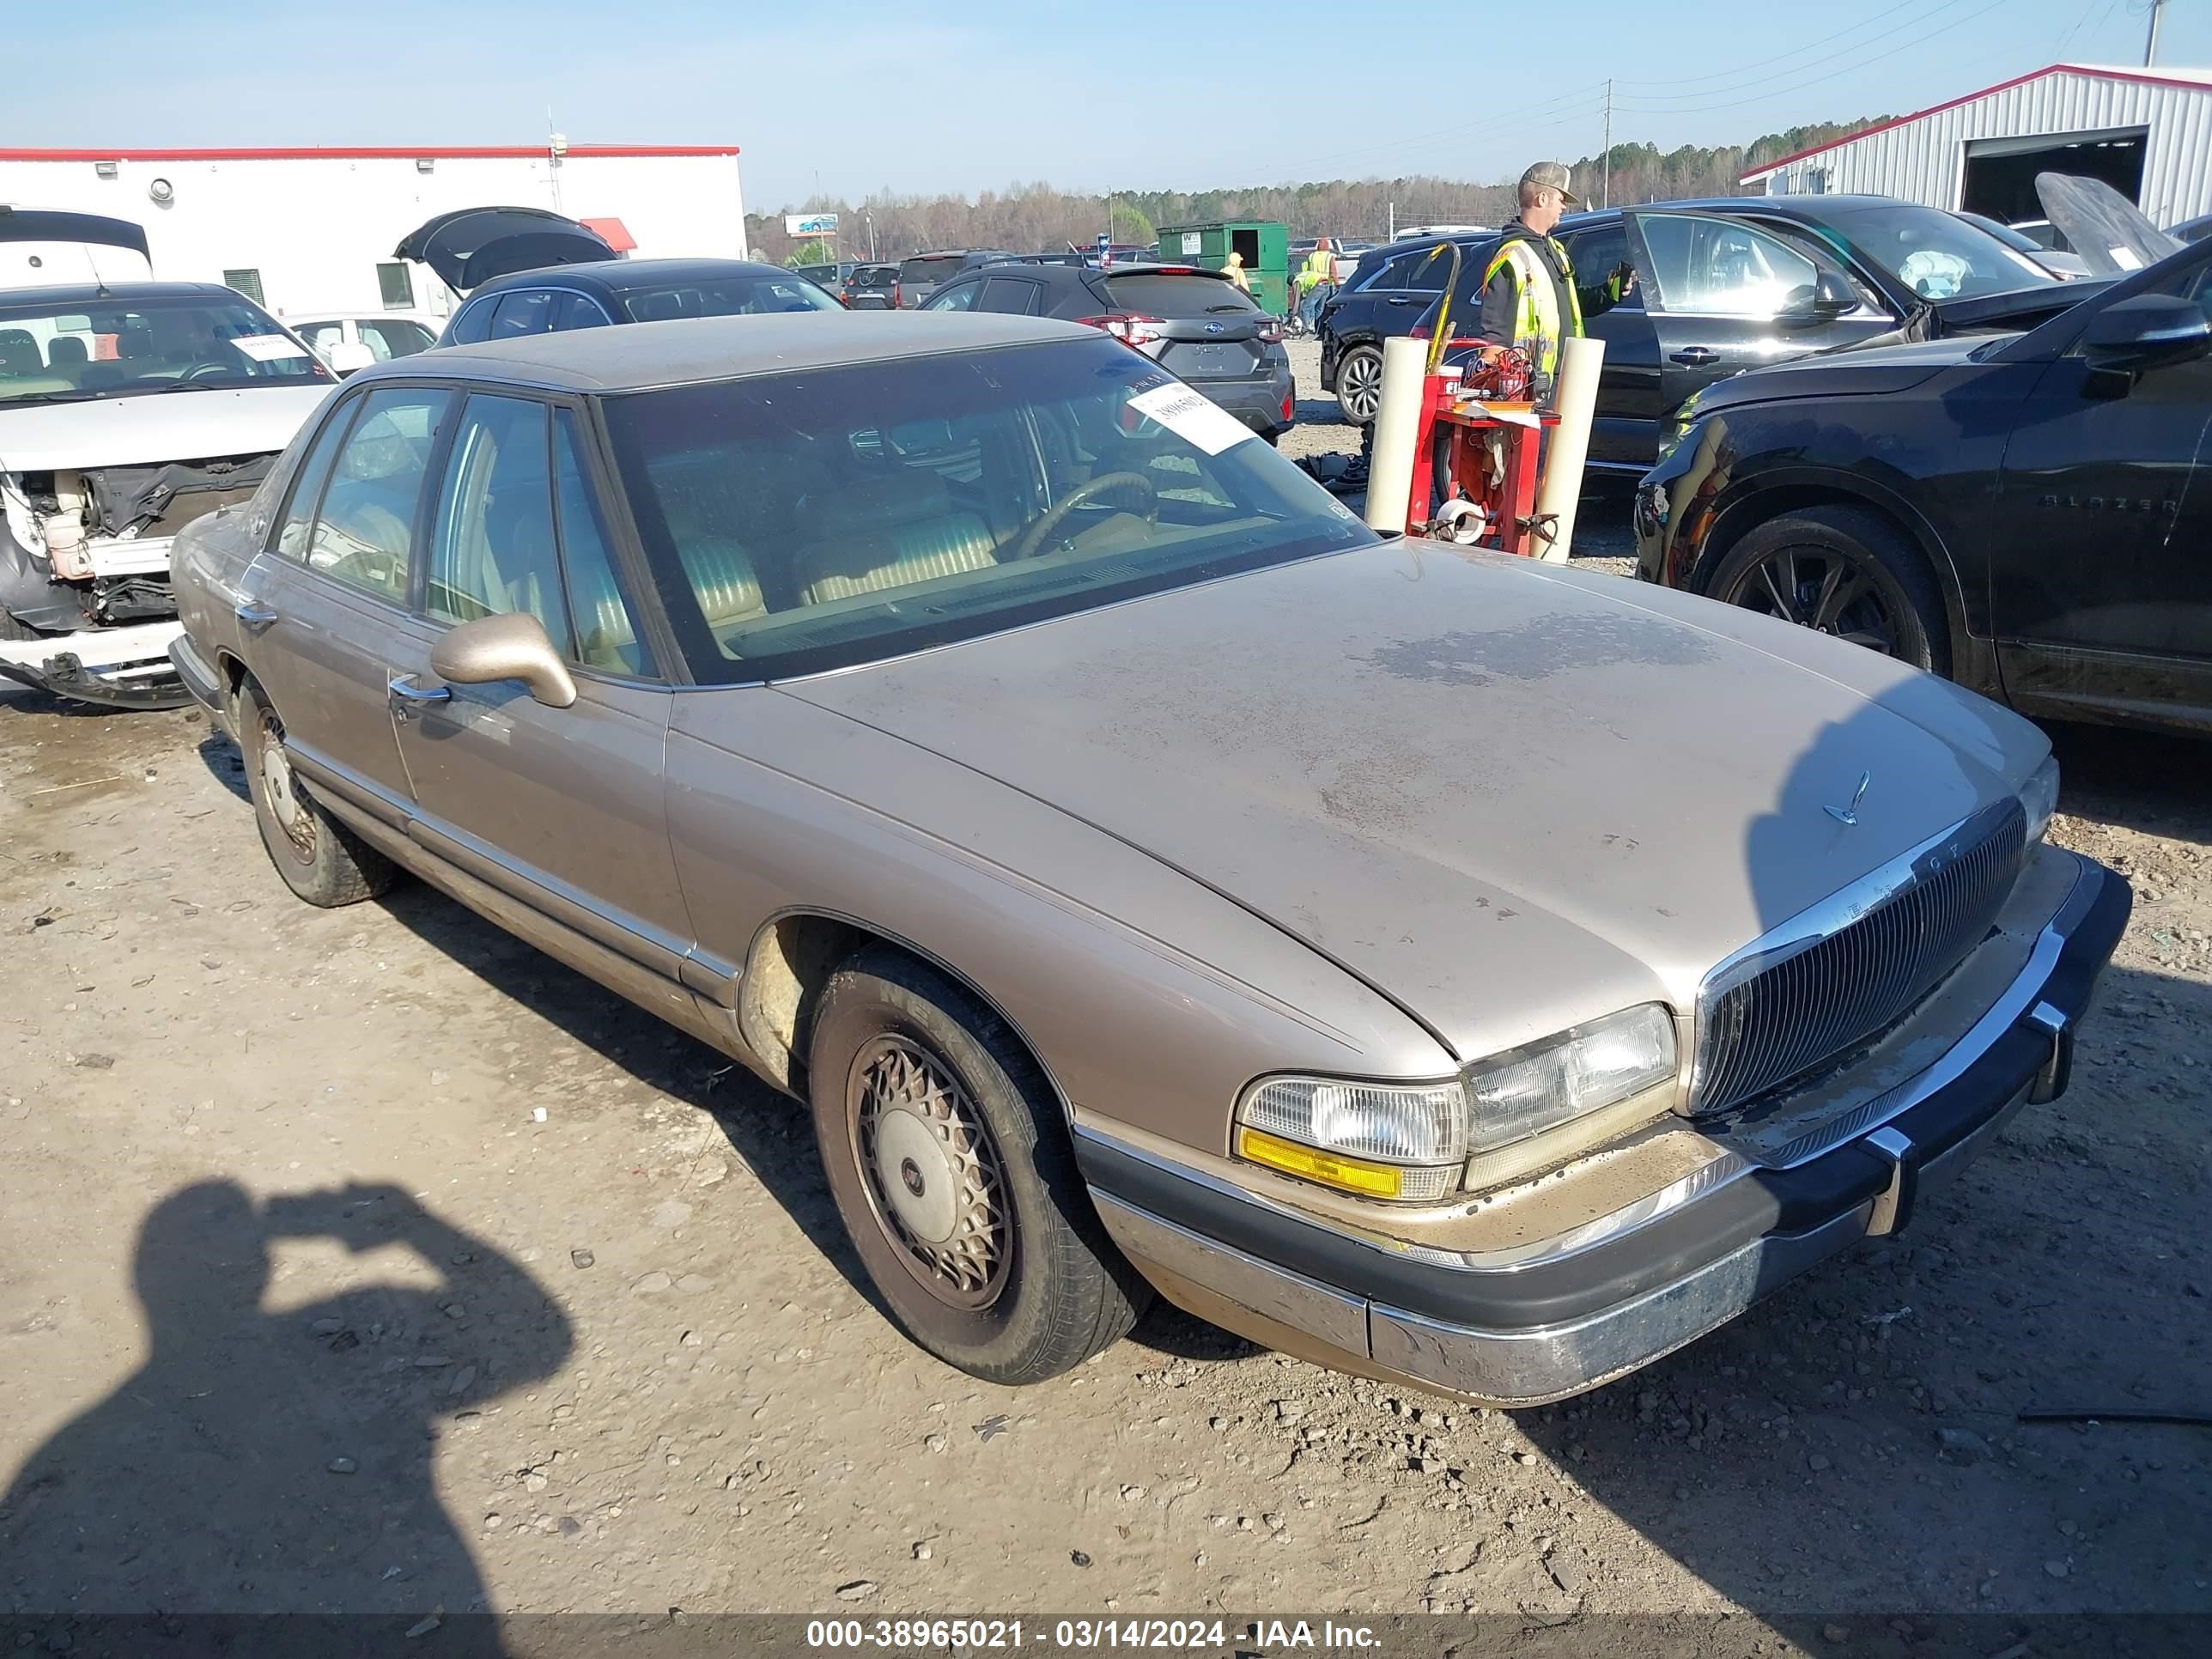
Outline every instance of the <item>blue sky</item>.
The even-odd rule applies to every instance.
[[[2148,0],[1865,0],[1841,8],[1792,7],[1768,0],[1580,0],[1539,5],[1503,32],[1560,41],[1534,90],[1520,97],[1507,66],[1454,58],[1454,43],[1496,39],[1498,10],[1466,0],[1212,0],[801,3],[576,3],[574,0],[387,0],[374,8],[111,0],[98,8],[19,7],[8,28],[9,57],[19,64],[79,67],[14,76],[0,111],[0,146],[535,143],[552,119],[572,142],[738,143],[749,208],[769,210],[812,192],[975,191],[1030,179],[1080,189],[1187,187],[1408,173],[1504,179],[1535,155],[1594,153],[1601,141],[1604,80],[1615,79],[1615,139],[1721,144],[1801,122],[1918,108],[2057,60],[2140,64]],[[2212,0],[2167,0],[2160,64],[2212,65]]]

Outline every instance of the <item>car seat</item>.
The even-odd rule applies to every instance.
[[[895,476],[857,484],[829,499],[822,515],[830,534],[800,551],[794,563],[805,604],[821,605],[865,592],[878,592],[987,568],[997,562],[997,541],[981,518],[973,512],[954,508],[945,481],[930,472],[902,470]]]

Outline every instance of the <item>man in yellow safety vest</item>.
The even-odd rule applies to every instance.
[[[1485,342],[1482,356],[1488,357],[1510,346],[1527,351],[1534,373],[1534,397],[1545,402],[1554,386],[1562,338],[1582,336],[1584,319],[1616,306],[1634,286],[1634,267],[1624,262],[1597,285],[1579,286],[1565,249],[1551,234],[1566,210],[1582,205],[1571,191],[1571,170],[1561,162],[1546,161],[1532,164],[1521,177],[1517,189],[1518,216],[1504,228],[1482,281],[1480,323],[1473,332]]]

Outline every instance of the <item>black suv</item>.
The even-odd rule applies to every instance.
[[[2078,306],[2024,333],[1912,343],[1801,359],[1714,386],[1636,495],[1640,575],[1820,630],[1936,672],[2032,714],[2212,731],[2212,476],[2203,434],[2212,428],[2212,245],[2197,244],[2092,294]]]
[[[893,308],[919,308],[938,288],[988,263],[1018,257],[1005,250],[948,250],[915,253],[900,262],[891,301]]]
[[[1923,337],[2032,326],[2101,290],[2101,283],[2065,280],[1954,215],[1884,197],[1725,198],[1568,216],[1555,232],[1583,282],[1595,284],[1626,262],[1638,277],[1625,302],[1589,319],[1585,331],[1607,347],[1589,453],[1591,466],[1640,472],[1650,465],[1676,415],[1702,389],[1741,371],[1887,335],[1911,319]],[[1322,380],[1355,422],[1371,419],[1383,338],[1413,332],[1436,303],[1449,265],[1426,241],[1387,251],[1364,281],[1359,276],[1321,313]],[[1448,326],[1462,339],[1473,331],[1482,277],[1497,239],[1449,238],[1462,255]]]

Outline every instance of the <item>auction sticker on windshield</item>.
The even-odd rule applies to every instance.
[[[1253,431],[1200,394],[1182,385],[1167,385],[1130,397],[1126,407],[1164,426],[1209,456],[1218,454],[1237,443],[1255,437]]]
[[[236,335],[229,343],[256,361],[267,362],[307,357],[309,354],[306,349],[283,335]]]

